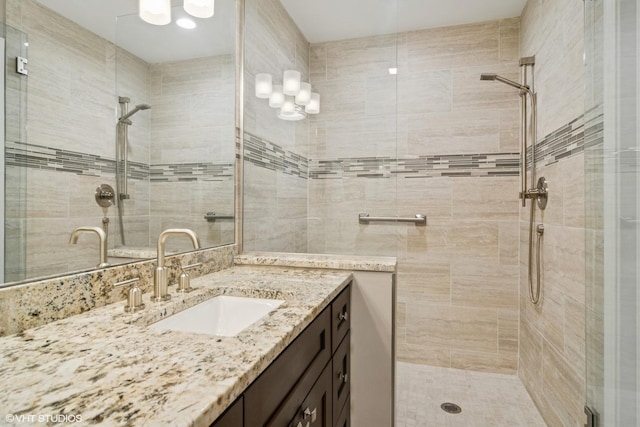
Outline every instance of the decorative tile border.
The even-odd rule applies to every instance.
[[[91,154],[60,149],[38,145],[12,141],[7,141],[5,151],[6,165],[31,168],[60,172],[71,173],[79,175],[94,176],[115,175],[116,164],[115,160]],[[143,163],[129,161],[129,176],[134,179],[146,179],[149,175],[149,167]]]
[[[490,154],[434,155],[412,157],[410,156],[398,158],[388,157],[346,158],[310,161],[310,179],[338,179],[347,177],[356,178],[388,178],[394,175],[404,178],[453,177],[514,176],[519,175],[519,155],[515,153],[494,153]]]
[[[267,140],[247,132],[244,132],[244,155],[245,159],[256,166],[283,173],[289,175],[294,175],[307,180],[309,174],[309,162],[307,158],[285,149]]]
[[[150,172],[150,182],[178,182],[201,181],[225,181],[233,179],[234,175],[234,164],[228,163],[221,164],[207,163],[186,163],[182,164],[163,164],[151,165]]]
[[[539,142],[536,147],[536,157],[538,166],[546,166],[557,162],[562,159],[574,156],[583,152],[586,144],[590,144],[602,137],[603,127],[602,114],[596,114],[589,122],[588,128],[585,131],[585,124],[584,115],[580,116],[551,133]],[[528,163],[530,167],[531,156],[529,154]],[[527,152],[531,153],[530,148]]]
[[[599,146],[604,142],[604,118],[601,105],[595,108],[586,112],[584,136],[584,146],[585,150]]]
[[[5,150],[6,164],[12,166],[31,168],[88,176],[96,176],[115,175],[116,164],[115,160],[91,154],[13,141],[7,141]],[[144,180],[149,179],[154,182],[209,181],[220,181],[233,179],[235,166],[231,163],[194,163],[149,165],[139,162],[128,161],[130,179]]]

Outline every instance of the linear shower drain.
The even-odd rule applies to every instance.
[[[462,410],[460,406],[456,404],[448,402],[441,404],[441,408],[446,412],[452,414],[458,414],[462,412]]]

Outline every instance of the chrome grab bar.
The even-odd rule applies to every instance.
[[[220,215],[210,211],[211,212],[207,212],[204,216],[204,219],[208,221],[209,222],[214,222],[218,219],[232,219],[236,218],[232,215]]]
[[[406,222],[411,222],[417,225],[426,225],[426,214],[416,214],[413,218],[391,217],[372,217],[367,213],[360,213],[359,216],[359,223],[363,224],[367,224],[372,221],[383,221]]]

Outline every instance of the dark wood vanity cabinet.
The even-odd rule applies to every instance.
[[[244,427],[243,414],[243,397],[241,396],[213,423],[213,426],[218,427]]]
[[[343,419],[349,415],[349,374],[350,284],[334,300],[278,357],[247,389],[241,397],[219,418],[213,423],[211,427],[319,427],[348,426]],[[226,424],[231,408],[242,407],[242,419],[240,423],[234,418],[234,424]]]

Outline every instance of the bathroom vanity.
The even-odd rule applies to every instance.
[[[194,279],[191,284],[197,290],[185,295],[174,294],[175,286],[168,288],[173,298],[166,303],[151,303],[145,293],[145,310],[132,314],[124,313],[123,303],[113,304],[0,339],[0,381],[3,386],[0,407],[5,414],[60,414],[81,416],[84,421],[106,425],[182,425],[209,426],[217,420],[216,425],[261,425],[264,419],[284,420],[272,425],[297,426],[298,420],[324,418],[324,425],[333,425],[348,406],[349,384],[349,285],[352,279],[352,272],[278,267],[238,266]],[[281,306],[234,336],[222,337],[169,330],[159,331],[148,326],[217,295],[243,296],[285,300]],[[244,405],[244,424],[225,424]]]
[[[283,426],[304,427],[309,425],[349,427],[350,349],[349,331],[350,327],[350,286],[348,286],[278,357],[248,388],[244,393],[212,426],[216,427]]]

